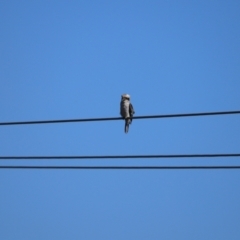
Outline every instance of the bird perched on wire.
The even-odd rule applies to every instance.
[[[125,133],[127,133],[129,128],[129,124],[131,124],[133,115],[135,113],[134,110],[134,109],[131,103],[130,102],[130,95],[128,94],[123,94],[122,96],[121,94],[120,110],[120,114],[125,120]]]

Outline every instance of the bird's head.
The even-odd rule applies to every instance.
[[[128,94],[123,94],[121,95],[122,99],[126,99],[130,100],[130,95]]]

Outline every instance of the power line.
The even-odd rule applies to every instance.
[[[107,121],[122,120],[122,118],[120,117],[112,117],[108,118],[97,118],[77,119],[72,119],[58,120],[54,120],[34,121],[27,121],[7,122],[0,122],[0,126],[7,125],[19,125],[38,124],[44,124],[63,123],[83,122],[102,121]],[[226,111],[222,112],[209,112],[195,113],[177,114],[159,115],[143,116],[139,116],[133,117],[134,120],[141,119],[145,119],[164,118],[169,118],[188,117],[206,116],[221,115],[240,114],[240,111]]]
[[[240,169],[240,166],[0,166],[0,169],[23,169],[28,170],[32,169],[39,170],[44,170],[48,169],[53,170],[222,170],[227,170]]]
[[[163,155],[127,155],[97,156],[0,156],[0,160],[52,160],[56,159],[60,160],[69,159],[132,159],[161,158],[209,158],[230,157],[240,157],[240,153],[228,153],[226,154],[191,154]]]

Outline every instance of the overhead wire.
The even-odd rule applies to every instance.
[[[45,170],[49,169],[60,170],[229,170],[240,169],[240,166],[0,166],[0,169],[17,169],[34,170],[32,169],[39,170]]]
[[[69,159],[73,160],[74,159],[139,159],[160,158],[215,158],[236,157],[240,157],[240,153],[227,153],[223,154],[185,154],[165,155],[118,155],[92,156],[0,156],[0,160],[48,160],[52,160],[56,159],[60,160]]]
[[[112,121],[121,120],[124,118],[118,117],[111,117],[107,118],[95,118],[77,119],[73,119],[55,120],[51,120],[31,121],[25,121],[5,122],[0,122],[0,126],[15,125],[20,125],[39,124],[46,124],[65,123],[83,122],[102,121]],[[221,115],[240,114],[240,111],[224,111],[220,112],[205,112],[195,113],[175,114],[156,115],[142,116],[136,116],[131,118],[135,120],[143,119],[147,119],[164,118],[170,118],[187,117],[191,117],[208,116]]]
[[[188,154],[166,155],[126,155],[104,156],[0,156],[0,160],[26,160],[33,159],[31,160],[58,159],[118,159],[157,158],[203,158],[207,157],[211,158],[224,157],[239,157],[240,153],[229,153],[227,154]],[[0,166],[0,169],[80,169],[99,170],[103,169],[107,170],[111,169],[122,170],[126,169],[133,170],[149,170],[153,169],[166,170],[177,169],[175,170],[202,169],[240,169],[240,166]],[[114,117],[112,118],[99,118],[77,119],[54,120],[34,121],[10,122],[0,122],[0,126],[9,125],[15,125],[38,124],[45,124],[79,122],[102,121],[123,120],[119,116],[118,118]],[[217,115],[221,115],[240,114],[240,111],[227,111],[223,112],[207,112],[197,113],[175,114],[162,115],[142,116],[133,117],[133,119],[144,119],[163,118],[186,117],[209,116]]]
[[[240,169],[240,166],[29,166],[23,165],[21,166],[0,166],[0,169],[41,169],[39,170],[48,169],[55,169],[57,170],[62,169],[67,169],[72,170],[70,169],[89,170],[155,170],[192,170],[216,169],[214,170],[221,169]],[[38,160],[51,159],[49,160],[57,159],[61,160],[66,159],[117,159],[122,158],[120,159],[135,158],[194,158],[203,158],[208,157],[212,158],[221,157],[238,157],[240,156],[239,152],[234,154],[193,154],[185,155],[187,154],[181,155],[137,155],[101,156],[10,156],[0,157],[0,160]]]

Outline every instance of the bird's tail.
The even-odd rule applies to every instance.
[[[125,119],[125,133],[128,133],[129,127],[130,122],[131,124],[131,120],[129,119]]]
[[[129,128],[129,124],[127,122],[125,125],[125,133],[128,133]]]

